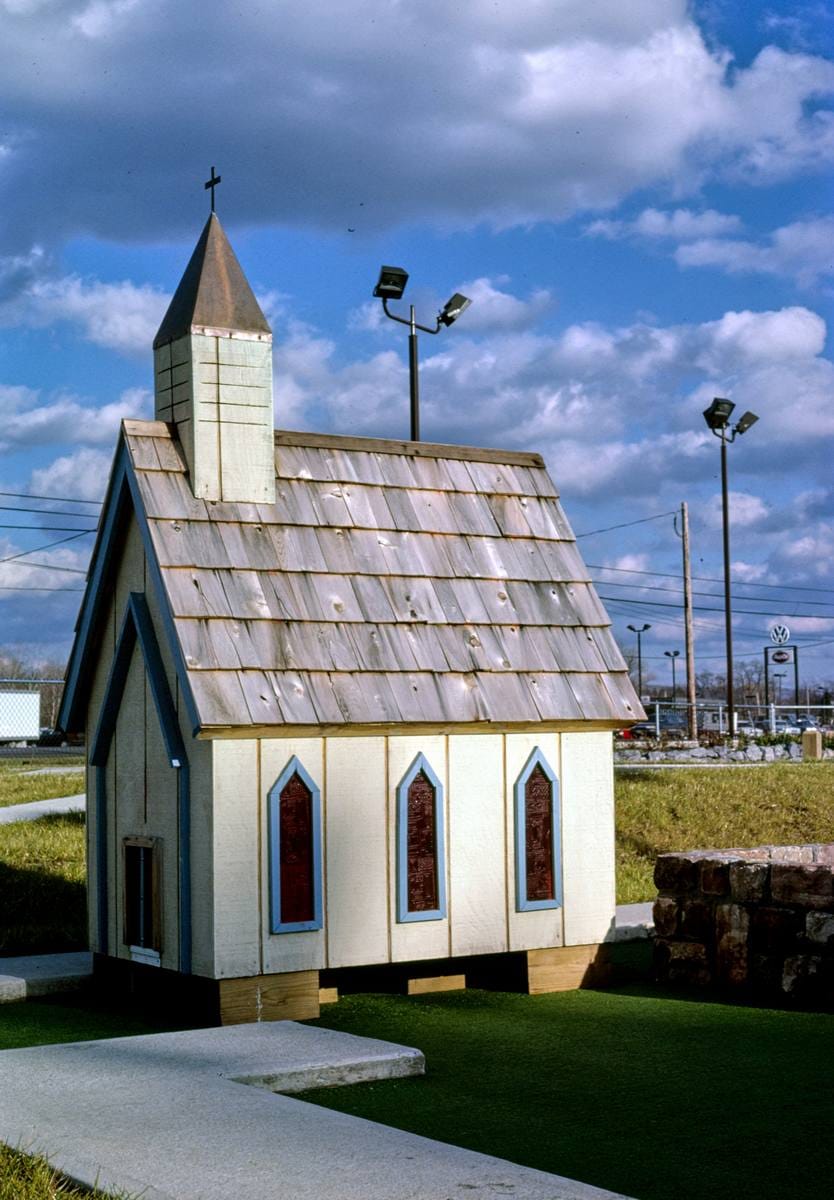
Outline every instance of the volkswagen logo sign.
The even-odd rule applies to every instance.
[[[790,637],[790,631],[787,626],[780,624],[773,627],[770,632],[771,641],[776,645],[782,645],[788,642]]]

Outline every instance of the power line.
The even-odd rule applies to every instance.
[[[101,506],[103,501],[85,499],[78,497],[61,497],[40,495],[29,493],[20,493],[9,491],[0,491],[0,496],[4,496],[23,499],[36,499],[50,501],[74,503],[93,504]]]
[[[626,598],[625,602],[629,604],[653,607],[683,609],[683,605],[669,602],[642,600]],[[734,609],[733,611],[746,615],[752,615],[770,617],[781,614],[757,610]],[[694,610],[702,612],[724,612],[723,607],[717,608],[695,605]],[[794,613],[791,620],[816,619],[821,619],[813,614],[798,615]],[[599,595],[599,599],[607,601],[616,601],[618,598]]]
[[[0,559],[0,564],[10,562],[27,556],[33,553],[44,551],[69,542],[74,540],[95,530],[85,530],[68,537],[59,539],[38,547],[33,548],[27,551],[20,552]],[[32,564],[26,564],[26,565],[37,566],[46,566],[49,564]],[[71,570],[68,568],[59,568],[63,570]]]
[[[575,534],[576,539],[587,537],[597,534],[632,526],[664,518],[664,517],[677,515],[677,510],[672,510],[660,514],[614,525],[607,527],[581,533]]]
[[[619,588],[628,588],[640,590],[657,590],[669,593],[683,594],[683,588],[673,588],[660,585],[622,583],[610,581],[595,579],[594,584],[615,586]],[[782,602],[787,606],[799,604],[810,606],[830,606],[831,602],[811,601],[788,598]],[[745,596],[737,595],[733,598],[745,601],[772,603],[780,602],[778,597]],[[723,599],[720,593],[693,591],[693,595],[708,598]]]
[[[71,532],[96,533],[96,528],[80,530],[76,527],[35,526],[28,525],[0,524],[0,529],[8,529],[21,530],[33,532]],[[84,514],[76,514],[80,516]]]
[[[19,512],[23,512],[44,515],[68,516],[69,515],[82,517],[86,519],[93,519],[93,514],[79,513],[62,509],[58,510],[34,507],[14,505],[4,505],[0,504],[0,511]]]
[[[733,581],[735,586],[748,587],[756,587],[760,589],[807,591],[826,594],[834,594],[834,588],[818,588],[805,585],[785,584],[771,585],[758,582]],[[595,564],[585,563],[589,569],[621,573],[626,573],[665,578],[680,579],[680,573],[676,573],[641,570],[634,568],[624,568]],[[693,576],[693,579],[699,582],[711,582],[723,585],[723,579],[708,577]]]
[[[52,587],[0,585],[0,591],[30,592],[75,593],[81,594],[86,589]]]

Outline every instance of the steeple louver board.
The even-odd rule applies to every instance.
[[[274,503],[275,493],[272,386],[272,333],[215,213],[211,213],[154,341],[156,418],[174,425],[184,450],[194,497],[210,501]]]

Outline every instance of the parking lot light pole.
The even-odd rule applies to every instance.
[[[680,650],[666,650],[663,654],[671,660],[672,674],[672,696],[673,706],[676,701],[676,659],[680,654]]]
[[[734,402],[724,398],[714,398],[710,407],[702,413],[709,429],[721,442],[722,519],[724,574],[726,668],[726,683],[728,726],[730,737],[735,734],[735,720],[732,637],[730,542],[727,455],[727,445],[749,429],[758,419],[757,415],[749,411],[745,412],[734,427],[730,425],[730,419],[735,406]]]
[[[640,627],[632,625],[628,625],[628,629],[637,635],[638,674],[638,696],[642,704],[642,693],[643,689],[642,682],[642,651],[641,642],[642,634],[651,628],[651,624],[645,624]]]
[[[435,336],[442,328],[451,326],[472,302],[460,293],[455,293],[437,315],[434,328],[417,323],[415,316],[415,308],[411,304],[409,317],[405,318],[391,312],[388,307],[388,300],[401,300],[409,275],[403,268],[383,265],[373,295],[381,300],[384,313],[391,320],[407,326],[409,330],[410,431],[410,441],[420,441],[419,388],[418,343],[417,329]]]

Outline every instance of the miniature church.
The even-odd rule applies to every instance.
[[[60,726],[87,735],[89,928],[97,977],[113,986],[188,993],[222,1023],[318,1016],[320,997],[371,972],[411,991],[510,979],[533,993],[581,985],[612,935],[615,902],[612,731],[644,716],[542,457],[529,453],[273,429],[272,332],[213,211],[154,341],[155,421],[123,421],[67,672]]]

